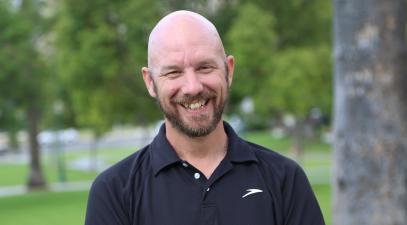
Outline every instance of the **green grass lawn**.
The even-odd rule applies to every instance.
[[[278,152],[284,153],[288,153],[292,145],[292,141],[289,137],[277,138],[273,137],[270,132],[260,131],[258,132],[251,132],[244,135],[243,138],[249,141],[263,146]],[[331,147],[329,145],[318,140],[304,140],[304,152],[329,152]]]
[[[82,192],[44,193],[32,193],[20,196],[0,198],[0,224],[5,225],[66,225],[83,224],[86,207],[87,192]]]
[[[68,192],[54,193],[50,192],[32,193],[19,196],[9,197],[0,197],[0,224],[3,225],[64,225],[83,224],[87,198],[87,191],[79,192]],[[327,224],[330,224],[331,218],[331,192],[329,183],[331,163],[330,146],[317,141],[305,141],[305,155],[300,162],[313,186],[315,192],[323,212]],[[28,174],[28,165],[9,163],[7,164],[0,164],[0,187],[16,185],[24,185]],[[245,139],[280,152],[285,155],[289,155],[290,152],[291,140],[288,138],[277,139],[272,137],[269,132],[254,132],[245,135]],[[107,163],[112,164],[129,155],[136,151],[139,147],[134,148],[112,149],[100,149],[97,154]],[[58,175],[56,167],[52,160],[52,155],[43,156],[44,171],[48,182],[50,183],[58,181]],[[67,181],[92,181],[96,175],[96,172],[83,171],[67,169]],[[65,161],[68,163],[90,155],[89,151],[74,151],[65,153]]]
[[[117,162],[122,159],[140,149],[142,147],[136,147],[132,148],[117,148],[113,149],[109,148],[102,148],[97,150],[97,152],[98,156],[102,157],[104,161],[105,161],[110,164]],[[89,150],[85,150],[83,151],[74,151],[68,152],[65,154],[65,158],[68,162],[69,161],[75,160],[82,157],[88,157],[92,154]]]
[[[322,185],[313,185],[312,187],[316,195],[318,201],[320,205],[326,224],[329,225],[331,224],[331,188],[330,184],[324,184]]]
[[[27,178],[29,169],[27,165],[19,163],[14,164],[12,163],[7,163],[5,164],[0,164],[0,187],[4,186],[25,185]],[[98,150],[98,156],[102,158],[105,163],[112,164],[135,152],[135,149],[125,148],[118,149],[102,149]],[[42,160],[43,166],[43,170],[47,181],[51,183],[59,181],[58,169],[53,160],[53,155],[43,155]],[[66,180],[70,182],[83,181],[89,181],[93,180],[96,176],[98,172],[91,171],[72,169],[67,168],[66,171]],[[89,157],[90,153],[87,149],[83,151],[77,151],[67,152],[65,155],[65,164],[85,157]]]
[[[0,187],[5,186],[23,185],[26,183],[28,174],[28,165],[12,164],[0,164]],[[90,172],[74,170],[66,170],[66,177],[68,181],[86,181],[93,180],[97,174],[96,172]],[[52,183],[59,181],[57,169],[49,165],[44,166],[44,171],[47,181]]]

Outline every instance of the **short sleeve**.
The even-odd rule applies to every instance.
[[[295,168],[288,175],[285,179],[284,186],[283,185],[284,207],[283,209],[284,213],[284,225],[325,225],[321,210],[315,196],[313,192],[310,184],[303,170],[299,166],[295,164]]]
[[[99,176],[93,183],[89,193],[86,215],[85,221],[85,225],[126,225],[130,224],[123,201],[122,194],[117,188],[113,188],[105,181]]]

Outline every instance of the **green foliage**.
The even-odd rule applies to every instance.
[[[331,80],[331,55],[330,48],[326,46],[322,46],[313,48],[309,47],[288,49],[284,51],[279,52],[278,57],[274,58],[270,63],[270,77],[264,82],[255,98],[255,106],[258,111],[266,115],[274,112],[291,113],[297,117],[304,118],[313,107],[318,107],[325,113],[330,114],[331,106],[332,78]]]
[[[12,116],[21,114],[22,105],[28,104],[38,106],[47,113],[48,125],[53,123],[57,120],[63,125],[90,127],[98,133],[102,133],[116,123],[145,123],[160,117],[159,111],[145,89],[139,70],[141,66],[146,64],[147,42],[148,33],[163,13],[175,9],[192,9],[208,16],[217,26],[224,39],[226,51],[236,57],[236,71],[230,100],[232,112],[236,112],[241,100],[246,97],[253,97],[256,102],[256,111],[267,117],[271,117],[274,112],[288,112],[298,115],[304,115],[311,106],[322,107],[325,113],[330,113],[330,82],[327,77],[330,73],[329,47],[331,32],[331,2],[323,0],[258,0],[222,1],[221,7],[214,11],[208,10],[209,3],[201,0],[191,1],[177,0],[152,2],[147,0],[131,1],[95,1],[64,0],[56,2],[55,26],[50,27],[46,24],[53,24],[39,16],[38,11],[44,1],[35,0],[27,1],[21,7],[31,10],[19,15],[18,10],[11,10],[4,0],[0,8],[0,21],[2,50],[0,54],[0,95],[0,123],[4,129],[6,120],[15,127],[19,119]],[[56,97],[63,106],[63,114],[56,119],[49,116],[55,116],[52,107]],[[32,46],[48,37],[53,41],[49,51]],[[51,66],[54,71],[52,77],[49,70]]]
[[[9,29],[10,25],[14,23],[15,18],[12,14],[7,8],[6,2],[0,2],[0,29],[2,32],[0,35],[0,43],[2,43],[2,50],[0,53],[0,118],[0,128],[7,130],[10,130],[17,126],[18,120],[16,116],[17,114],[16,103],[12,100],[4,96],[10,96],[10,89],[6,87],[7,82],[10,80],[10,76],[7,74],[12,74],[17,68],[12,64],[8,58],[13,50],[14,46],[10,43],[13,38],[17,36],[15,30]]]
[[[273,53],[276,48],[276,35],[273,29],[274,27],[275,20],[271,13],[268,12],[256,5],[251,3],[247,3],[239,7],[236,18],[227,35],[227,43],[226,50],[235,56],[236,64],[234,82],[232,88],[231,104],[236,103],[242,100],[243,97],[254,94],[255,93],[259,83],[266,79],[269,59],[273,57]]]
[[[316,44],[330,44],[331,40],[331,25],[332,9],[330,1],[322,0],[241,0],[242,3],[249,2],[257,5],[267,12],[274,15],[276,19],[275,22],[275,30],[278,35],[278,41],[279,48],[287,48],[306,46],[312,46]]]
[[[162,1],[165,9],[170,12],[172,11],[181,10],[189,10],[205,14],[205,9],[208,2],[207,0],[165,0],[167,1]]]
[[[156,5],[146,1],[85,1],[63,1],[56,28],[57,36],[57,70],[67,91],[77,122],[80,126],[93,128],[98,133],[105,131],[115,123],[142,122],[156,117],[154,102],[148,97],[138,69],[146,62],[146,46],[148,33],[159,14]]]
[[[0,73],[1,97],[13,102],[17,107],[24,107],[28,105],[33,105],[40,106],[43,102],[41,101],[44,96],[44,83],[47,78],[44,62],[38,53],[38,50],[35,45],[39,37],[38,30],[40,25],[31,20],[38,17],[34,15],[36,8],[28,6],[31,1],[24,1],[23,7],[14,12],[2,5],[1,14],[3,18],[0,19],[0,41],[2,44],[2,50],[0,53]],[[32,18],[28,15],[33,15]]]
[[[304,1],[300,0],[273,0],[269,1],[261,0],[240,0],[241,4],[237,4],[233,23],[227,32],[226,45],[227,51],[234,55],[236,60],[236,69],[234,83],[232,87],[231,101],[232,111],[237,112],[237,107],[243,98],[250,97],[255,101],[255,115],[244,115],[247,121],[261,121],[268,120],[279,113],[289,113],[304,118],[312,107],[320,107],[325,114],[331,114],[331,70],[330,42],[331,36],[331,3],[323,0]]]
[[[0,2],[0,42],[2,46],[0,53],[0,126],[6,130],[12,133],[22,128],[25,120],[25,113],[30,109],[34,109],[40,113],[45,111],[50,100],[50,84],[49,82],[50,74],[44,58],[39,51],[38,45],[42,40],[42,33],[43,29],[42,24],[43,20],[39,15],[38,9],[41,4],[37,1],[30,1],[26,0],[21,2],[20,7],[12,9],[7,0]]]

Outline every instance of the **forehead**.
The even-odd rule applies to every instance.
[[[192,17],[178,17],[174,19],[162,22],[155,28],[150,36],[149,45],[149,68],[165,62],[172,61],[178,61],[177,63],[184,61],[190,61],[214,59],[225,56],[222,43],[218,34],[214,26],[204,21],[198,20]]]
[[[212,45],[203,43],[199,44],[192,45],[192,44],[183,43],[180,45],[175,45],[163,46],[153,53],[151,57],[152,59],[152,67],[158,67],[172,65],[185,66],[189,65],[193,65],[205,62],[210,63],[216,63],[222,61],[222,54],[217,48]]]

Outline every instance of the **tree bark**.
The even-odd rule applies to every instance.
[[[335,133],[334,170],[334,194],[333,217],[335,225],[403,225],[407,224],[407,142],[407,81],[405,25],[405,9],[404,0],[333,0],[334,6],[334,47],[335,69],[335,112],[334,129]]]
[[[28,126],[29,131],[30,157],[30,170],[28,179],[27,186],[29,190],[38,189],[46,189],[46,183],[43,174],[42,170],[41,165],[40,149],[37,137],[38,135],[38,130],[39,118],[40,118],[38,110],[32,106],[27,108],[27,116],[29,127]]]
[[[17,134],[18,130],[17,128],[13,127],[12,127],[7,131],[8,139],[8,146],[11,151],[15,153],[19,151],[19,143]]]
[[[304,136],[305,138],[304,129],[304,125],[305,121],[303,119],[296,117],[295,122],[295,124],[292,129],[292,152],[293,156],[296,161],[301,162],[303,157],[304,151]]]

